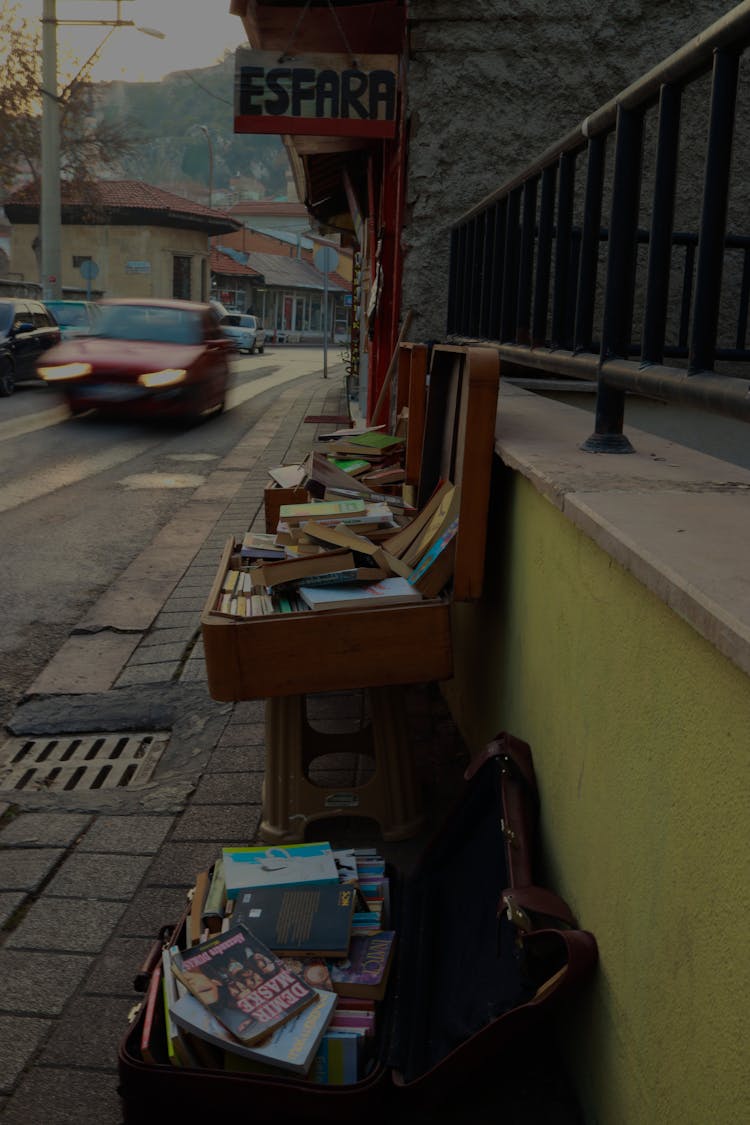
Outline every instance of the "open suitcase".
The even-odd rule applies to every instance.
[[[352,1086],[317,1085],[295,1076],[241,1073],[169,1065],[161,1005],[157,1005],[150,1043],[152,1063],[141,1056],[144,1009],[123,1037],[119,1052],[120,1091],[126,1123],[170,1120],[199,1121],[220,1113],[241,1114],[260,1124],[287,1120],[372,1121],[444,1107],[446,1098],[485,1081],[513,1080],[502,1068],[514,1050],[535,1050],[536,1039],[549,1027],[549,1015],[580,989],[597,961],[594,936],[577,928],[569,909],[559,897],[533,882],[533,845],[537,824],[537,794],[530,748],[519,739],[502,732],[467,771],[465,789],[446,823],[434,836],[409,878],[396,883],[391,922],[398,935],[397,956],[379,1012],[377,1046],[368,1074]],[[171,943],[181,926],[165,927],[153,950],[153,965],[160,959],[162,941]],[[136,978],[136,989],[147,990],[148,966]]]

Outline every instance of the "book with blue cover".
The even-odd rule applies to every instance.
[[[232,914],[232,924],[242,924],[277,955],[300,955],[325,958],[342,958],[347,956],[352,930],[352,921],[356,898],[355,886],[338,883],[327,885],[301,885],[289,887],[268,887],[243,890],[236,897]]]
[[[338,882],[338,871],[329,842],[312,842],[297,844],[239,847],[223,847],[222,854],[227,897],[233,900],[241,890],[274,886],[291,886],[301,884],[325,884]]]
[[[319,587],[300,585],[298,589],[299,595],[312,610],[325,610],[394,605],[415,603],[421,600],[422,594],[404,578],[399,575],[366,586],[350,585],[336,585]]]

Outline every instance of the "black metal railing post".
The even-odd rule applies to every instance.
[[[611,214],[610,218],[599,381],[596,405],[595,430],[581,447],[591,452],[626,453],[634,450],[623,431],[625,394],[622,390],[607,385],[605,370],[607,360],[616,357],[628,358],[630,349],[635,286],[644,121],[642,111],[618,106]]]
[[[558,179],[558,199],[556,233],[555,273],[552,308],[551,335],[551,345],[553,349],[565,345],[567,341],[568,310],[570,301],[569,291],[575,174],[575,153],[567,152],[560,156]]]
[[[715,52],[714,61],[702,212],[700,222],[692,334],[688,369],[690,373],[713,370],[719,314],[732,148],[739,67],[739,55],[736,50],[722,49]]]
[[[555,164],[544,168],[541,179],[541,192],[539,226],[537,245],[537,262],[532,319],[532,346],[538,346],[546,343],[551,267],[557,170]]]
[[[588,144],[586,179],[581,244],[573,346],[575,351],[592,351],[592,343],[600,242],[606,148],[606,134],[600,134],[591,138]]]
[[[654,181],[652,213],[649,240],[649,250],[641,359],[642,363],[662,363],[664,356],[674,214],[682,91],[673,85],[663,85],[660,94],[656,165]]]

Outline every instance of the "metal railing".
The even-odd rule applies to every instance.
[[[715,364],[725,360],[736,368],[750,360],[750,348],[746,347],[750,290],[750,235],[726,232],[741,55],[750,43],[750,2],[746,0],[602,107],[525,169],[465,215],[452,228],[447,331],[450,339],[462,342],[492,341],[509,364],[597,382],[595,430],[583,447],[598,452],[629,452],[632,448],[623,431],[626,392],[636,392],[750,420],[750,383],[735,370],[719,374]],[[688,90],[695,102],[703,95],[699,80],[706,80],[707,125],[697,231],[675,232],[676,203],[685,187],[680,135],[683,100]],[[729,317],[728,304],[732,303],[732,338],[720,342],[718,325]],[[722,294],[722,276],[732,255],[735,283]],[[648,128],[654,132],[651,160],[643,155]],[[585,178],[576,185],[576,171],[585,160]],[[601,225],[606,199],[609,203],[608,223]],[[645,209],[647,227],[638,224]]]

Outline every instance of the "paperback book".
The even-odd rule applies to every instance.
[[[232,925],[227,931],[184,951],[175,946],[170,950],[171,970],[185,986],[232,1035],[247,1045],[257,1043],[299,1013],[315,999],[316,992],[292,972],[253,935],[241,926]]]
[[[298,592],[302,600],[313,610],[351,609],[355,608],[407,604],[413,604],[421,600],[422,594],[404,578],[400,576],[395,576],[367,586],[347,585],[319,587],[300,585]]]
[[[325,884],[338,882],[338,873],[330,844],[326,842],[313,842],[300,844],[239,847],[224,847],[222,853],[227,898],[234,899],[241,890],[273,886],[289,886],[301,884]]]
[[[307,1074],[333,1014],[337,998],[335,993],[319,990],[311,1004],[298,1015],[281,1026],[261,1042],[249,1046],[240,1042],[197,1000],[190,993],[178,999],[171,1005],[171,1013],[175,1023],[186,1032],[240,1057],[250,1059],[294,1074]]]
[[[338,883],[320,886],[272,887],[241,891],[236,898],[232,914],[233,924],[242,924],[275,953],[333,958],[345,957],[349,949],[355,900],[355,887]]]
[[[337,994],[320,990],[307,1008],[260,1042],[252,1046],[239,1042],[200,1001],[188,994],[173,1002],[171,1010],[174,1023],[187,1032],[236,1055],[297,1074],[307,1074],[327,1027],[333,1016]]]
[[[371,936],[352,937],[348,958],[339,962],[330,962],[329,969],[335,990],[342,996],[381,1000],[385,994],[388,976],[393,956],[396,935],[394,931],[381,931]]]

